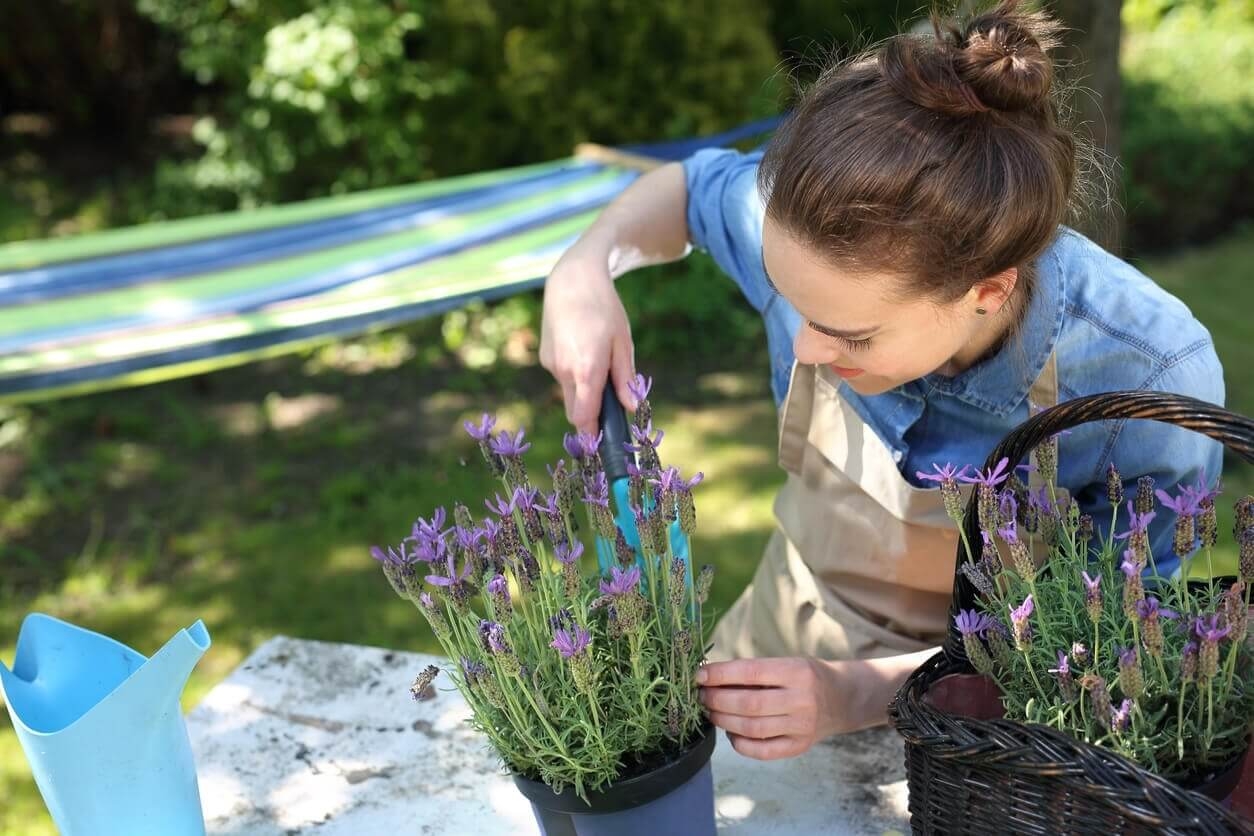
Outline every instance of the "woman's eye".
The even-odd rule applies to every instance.
[[[869,349],[871,342],[871,338],[857,340],[853,340],[842,337],[836,337],[847,348],[852,351],[859,351]]]

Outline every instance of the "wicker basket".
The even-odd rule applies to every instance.
[[[910,814],[914,833],[1029,834],[1092,833],[1254,833],[1254,825],[1199,792],[1188,790],[1147,771],[1109,750],[1084,743],[1049,727],[995,718],[993,713],[953,708],[952,701],[939,698],[942,693],[988,690],[988,681],[974,674],[952,621],[943,649],[913,673],[890,705],[890,720],[905,739]],[[1254,421],[1198,400],[1152,392],[1118,392],[1076,399],[1045,411],[1013,430],[989,456],[988,466],[1007,456],[1016,465],[1040,442],[1065,429],[1096,420],[1150,419],[1181,426],[1217,439],[1246,460],[1254,462]],[[956,573],[952,612],[973,607],[977,592],[962,573]],[[971,541],[980,541],[974,495],[966,510],[964,526]],[[954,674],[968,677],[940,681]]]

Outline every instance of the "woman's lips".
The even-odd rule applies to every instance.
[[[845,379],[851,379],[859,376],[864,373],[862,369],[854,369],[837,366],[833,364],[829,366],[835,374]]]

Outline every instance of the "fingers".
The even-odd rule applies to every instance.
[[[722,713],[754,717],[788,714],[805,708],[806,702],[805,695],[798,691],[786,688],[741,688],[724,686],[715,688],[707,687],[701,689],[700,697],[703,703],[709,710]]]
[[[809,728],[801,716],[785,714],[770,716],[746,716],[710,711],[709,718],[713,724],[725,730],[730,734],[761,740],[784,736],[813,736],[813,729]]]
[[[629,332],[618,336],[613,342],[610,363],[611,376],[619,402],[628,410],[634,411],[637,405],[628,385],[635,378],[634,359],[634,348]]]
[[[744,756],[761,760],[771,760],[794,757],[803,753],[811,747],[813,741],[789,736],[783,736],[766,739],[757,739],[729,733],[728,738],[736,752]]]
[[[711,687],[728,686],[748,686],[775,687],[789,685],[794,678],[796,665],[792,659],[771,659],[739,659],[726,662],[711,663],[703,666],[697,671],[696,680],[699,685]]]
[[[568,418],[578,431],[595,434],[597,429],[597,421],[600,411],[602,397],[607,375],[607,368],[603,365],[590,365],[575,373],[573,385],[574,393],[573,406],[568,400]]]

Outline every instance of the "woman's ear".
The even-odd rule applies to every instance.
[[[1004,271],[979,281],[972,287],[968,294],[968,300],[972,309],[979,313],[995,314],[1001,310],[1012,295],[1018,280],[1018,268],[1012,267]]]

